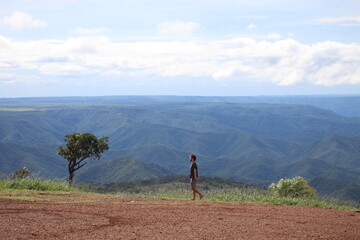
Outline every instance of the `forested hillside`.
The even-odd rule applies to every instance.
[[[349,192],[357,193],[360,181],[360,118],[339,115],[329,110],[307,105],[291,104],[205,102],[150,101],[145,103],[141,97],[139,101],[119,101],[97,98],[81,102],[66,98],[61,101],[34,101],[27,103],[14,101],[0,104],[0,153],[0,171],[7,174],[24,166],[40,175],[56,178],[63,178],[67,176],[66,161],[55,154],[57,148],[64,143],[64,134],[79,132],[90,132],[99,137],[108,135],[110,149],[99,162],[92,161],[77,174],[74,181],[84,181],[97,184],[161,177],[166,175],[187,174],[189,165],[188,153],[197,153],[199,169],[202,175],[214,176],[266,186],[271,183],[285,177],[291,178],[300,175],[310,180],[317,178],[322,180],[317,182],[320,192],[330,194],[325,180],[346,182],[346,190],[334,189],[332,191],[344,196]]]

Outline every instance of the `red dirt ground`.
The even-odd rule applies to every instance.
[[[0,239],[288,239],[342,239],[351,240],[360,239],[360,213],[355,211],[345,211],[295,206],[277,206],[264,204],[242,203],[223,203],[204,201],[134,198],[110,197],[97,195],[71,194],[64,195],[42,194],[42,200],[38,198],[35,202],[15,200],[0,198]]]

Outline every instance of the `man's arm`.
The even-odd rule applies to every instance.
[[[197,180],[198,179],[197,174],[197,168],[194,168],[194,180]]]

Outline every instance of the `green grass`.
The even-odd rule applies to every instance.
[[[84,192],[76,188],[69,186],[66,182],[62,182],[49,180],[43,180],[39,178],[26,178],[22,179],[14,179],[0,180],[0,198],[19,200],[32,202],[41,201],[49,201],[53,200],[53,196],[62,195],[67,195],[71,193],[78,192]]]
[[[324,200],[301,198],[279,197],[268,194],[268,191],[263,189],[252,187],[229,187],[225,186],[219,187],[214,186],[201,189],[201,185],[199,188],[205,196],[204,200],[219,202],[263,203],[277,205],[293,205],[313,207],[328,208],[343,210],[360,210],[358,206],[350,203],[346,204],[342,204],[334,200]],[[58,182],[56,181],[26,178],[27,179],[20,179],[0,180],[0,192],[7,192],[11,191],[13,194],[18,192],[24,194],[24,190],[26,193],[33,192],[52,192],[56,193],[83,192],[88,192],[89,189],[95,192],[99,192],[95,185],[74,187],[70,187],[66,182]],[[192,198],[192,193],[187,184],[183,183],[168,183],[163,184],[144,186],[134,186],[130,188],[122,188],[112,192],[119,196],[143,197],[152,198],[188,199]],[[31,201],[32,198],[37,199],[36,197],[25,195],[26,200]]]
[[[76,192],[80,191],[77,188],[69,186],[66,182],[60,182],[48,180],[43,180],[39,178],[33,178],[35,179],[28,178],[24,178],[26,179],[18,179],[0,180],[0,191],[4,190],[17,189],[17,190],[22,189],[41,191],[53,191],[72,192]]]
[[[335,200],[325,200],[302,198],[280,197],[270,195],[267,190],[256,188],[242,187],[224,187],[220,188],[214,187],[203,190],[199,187],[200,190],[205,196],[204,200],[210,201],[223,202],[259,203],[263,203],[277,205],[293,205],[313,207],[328,208],[343,210],[359,210],[359,206],[350,203],[346,204],[339,203]],[[119,191],[117,194],[125,196],[132,196],[154,198],[165,198],[188,199],[192,198],[192,191],[183,184],[179,183],[177,184],[165,184],[157,186],[148,186],[135,189]]]

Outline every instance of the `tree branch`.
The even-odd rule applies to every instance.
[[[75,168],[74,167],[74,171],[75,171],[79,169],[88,163],[86,161],[84,164],[80,165],[78,164],[77,166],[79,167]]]

